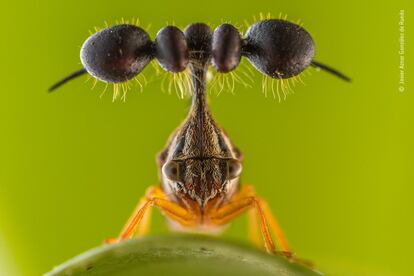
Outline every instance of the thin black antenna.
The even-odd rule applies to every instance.
[[[335,69],[329,66],[319,62],[313,60],[311,63],[311,64],[313,67],[321,69],[338,77],[345,81],[350,82],[351,82],[351,79],[347,76]]]
[[[83,68],[79,70],[72,73],[64,78],[53,85],[48,89],[48,92],[51,92],[61,86],[67,82],[84,74],[87,73],[86,69]]]

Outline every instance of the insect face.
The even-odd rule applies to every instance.
[[[96,78],[105,82],[113,83],[124,82],[134,77],[144,69],[151,59],[151,41],[147,33],[142,29],[133,25],[124,24],[113,26],[102,30],[92,35],[86,40],[81,49],[81,61],[87,72]]]
[[[273,78],[279,78],[283,79],[292,77],[298,75],[310,65],[314,56],[315,48],[314,43],[310,35],[300,26],[284,20],[269,19],[255,23],[248,29],[243,50],[244,54],[253,65],[261,72]]]
[[[227,196],[232,195],[236,190],[239,184],[239,180],[242,169],[241,162],[235,159],[209,158],[205,159],[194,159],[176,160],[168,161],[162,168],[162,172],[163,186],[172,193],[179,199],[188,198],[197,202],[202,207],[211,199],[220,194]]]

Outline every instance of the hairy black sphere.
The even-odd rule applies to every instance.
[[[142,29],[136,26],[127,24],[113,26],[102,30],[94,34],[87,39],[83,45],[80,53],[82,64],[89,74],[102,81],[112,83],[124,82],[132,78],[142,71],[151,59],[151,47],[152,43],[147,33]]]
[[[167,71],[174,72],[174,73],[183,71],[187,67],[189,60],[189,55],[188,51],[187,42],[183,32],[176,27],[172,26],[168,26],[163,28],[159,31],[157,35],[154,43],[155,49],[155,56],[162,68],[163,68]]]
[[[240,62],[241,56],[242,41],[239,33],[237,29],[233,26],[229,24],[222,24],[215,29],[213,33],[212,42],[212,65],[218,72],[225,73],[229,72],[235,69]]]
[[[298,25],[282,20],[269,19],[258,22],[254,24],[248,29],[244,42],[243,53],[256,68],[263,73],[273,78],[278,78],[282,79],[291,77],[299,74],[310,65],[314,56],[315,47],[312,39],[308,32]]]
[[[211,32],[209,26],[203,23],[195,23],[187,26],[184,31],[184,34],[186,38],[190,56],[191,62],[201,63],[201,64],[206,62],[210,59],[211,51],[211,41],[212,37]]]

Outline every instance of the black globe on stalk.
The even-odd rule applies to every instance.
[[[86,71],[94,77],[105,82],[112,83],[117,83],[126,81],[131,79],[141,72],[151,60],[151,47],[152,43],[147,33],[142,29],[136,26],[127,24],[113,26],[99,31],[88,38],[82,46],[80,55],[82,63]]]
[[[196,63],[203,64],[210,59],[211,55],[211,44],[212,36],[210,27],[206,24],[202,23],[194,23],[189,25],[185,28],[184,33],[187,43],[190,55],[189,56],[191,62]]]
[[[84,68],[74,72],[60,80],[49,88],[50,92],[71,80],[87,73],[98,79],[107,83],[118,83],[127,81],[133,78],[142,71],[152,58],[156,58],[163,69],[169,72],[177,73],[183,71],[191,63],[192,67],[206,67],[210,61],[212,65],[219,73],[227,73],[233,70],[239,65],[241,56],[246,57],[254,67],[264,74],[273,78],[284,79],[294,77],[310,66],[323,70],[346,81],[351,81],[349,77],[335,69],[325,64],[314,60],[315,45],[309,33],[298,25],[281,19],[266,19],[251,25],[243,39],[237,29],[229,24],[222,24],[212,32],[207,24],[201,23],[194,23],[187,26],[183,32],[173,26],[167,26],[159,31],[153,44],[146,32],[141,28],[134,25],[124,24],[112,26],[97,32],[89,37],[82,46],[80,57]]]
[[[256,68],[263,73],[273,78],[286,79],[297,75],[311,65],[314,56],[315,50],[314,42],[308,32],[298,25],[284,20],[268,19],[253,24],[247,31],[244,43],[243,54],[252,64]]]
[[[188,64],[189,60],[189,55],[187,43],[186,39],[182,31],[176,27],[172,26],[168,26],[161,29],[158,33],[154,42],[155,52],[154,54],[158,61],[161,67],[165,70],[170,72],[177,73],[185,70]]]
[[[226,23],[219,26],[214,30],[212,40],[212,59],[211,61],[213,66],[217,71],[221,73],[225,73],[229,72],[233,70],[237,67],[240,62],[241,56],[242,41],[239,33],[237,29],[233,26]]]

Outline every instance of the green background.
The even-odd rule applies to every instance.
[[[298,256],[313,260],[321,270],[331,275],[409,275],[412,254],[413,142],[413,98],[411,89],[412,61],[412,10],[408,1],[388,1],[387,5],[376,1],[208,1],[8,1],[2,4],[0,20],[2,28],[1,50],[0,153],[0,275],[38,275],[71,257],[101,243],[104,238],[116,235],[147,186],[157,183],[155,155],[164,145],[168,136],[186,114],[189,102],[160,91],[161,80],[154,77],[141,94],[137,86],[129,93],[127,101],[112,102],[110,92],[99,98],[103,85],[98,85],[91,91],[92,82],[84,83],[85,78],[74,81],[52,94],[46,94],[47,87],[66,74],[79,68],[79,48],[94,26],[102,26],[105,20],[111,23],[122,18],[139,17],[145,26],[151,22],[150,34],[152,39],[160,28],[172,22],[182,27],[191,22],[210,22],[214,27],[223,21],[242,24],[261,12],[285,13],[292,22],[300,18],[317,44],[317,59],[336,67],[350,75],[354,80],[350,85],[325,73],[311,70],[312,76],[303,75],[305,85],[297,85],[294,94],[281,103],[261,93],[261,74],[254,72],[255,81],[250,89],[237,84],[235,93],[210,94],[210,102],[214,116],[245,154],[243,182],[255,185],[257,192],[267,198]],[[399,34],[398,25],[400,8],[406,10],[406,91],[399,93]],[[233,222],[223,238],[247,242],[245,217]],[[156,213],[152,233],[159,234],[168,232],[161,216]],[[147,68],[144,73],[149,80],[153,75],[153,70]]]

